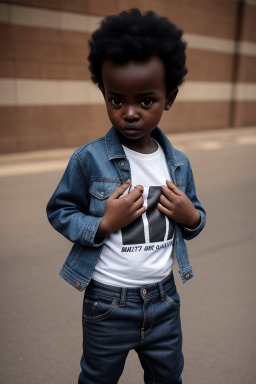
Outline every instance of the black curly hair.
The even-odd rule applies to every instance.
[[[149,11],[143,14],[136,8],[128,11],[124,11],[117,15],[109,16],[103,19],[99,28],[93,33],[89,42],[90,53],[88,58],[92,81],[100,87],[103,87],[102,76],[102,66],[103,62],[106,58],[110,58],[116,62],[124,63],[130,60],[144,60],[153,56],[157,56],[163,60],[166,71],[166,85],[167,93],[183,83],[183,79],[187,72],[185,64],[186,59],[185,50],[186,46],[185,42],[181,39],[183,32],[166,18],[157,16],[153,11]]]

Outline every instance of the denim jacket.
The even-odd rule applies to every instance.
[[[74,244],[60,272],[61,276],[74,287],[81,291],[85,289],[90,281],[92,273],[97,262],[106,238],[95,239],[96,233],[103,216],[106,201],[116,188],[131,178],[130,166],[118,137],[116,130],[112,127],[106,136],[90,142],[76,150],[72,156],[61,180],[47,206],[47,215],[52,226]],[[198,235],[205,225],[206,218],[205,211],[197,198],[192,171],[187,156],[174,148],[161,130],[157,127],[152,133],[152,137],[160,144],[164,151],[171,179],[178,188],[188,196],[201,216],[200,225],[195,229],[189,229],[180,224],[176,223],[174,248],[179,267],[179,272],[184,283],[194,276],[189,260],[187,250],[184,240],[189,240]]]

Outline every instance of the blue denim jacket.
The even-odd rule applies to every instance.
[[[115,189],[131,177],[130,166],[119,140],[116,130],[112,127],[106,136],[90,142],[76,150],[72,156],[61,180],[47,206],[47,213],[49,221],[54,228],[71,241],[75,243],[72,248],[60,272],[61,276],[78,290],[84,290],[90,282],[91,276],[100,254],[106,238],[94,240],[96,233],[103,216],[106,202]],[[180,273],[183,283],[193,277],[193,272],[190,264],[184,239],[189,240],[198,235],[205,225],[206,218],[205,211],[198,200],[196,194],[192,171],[188,158],[182,152],[175,150],[167,138],[160,129],[156,128],[152,133],[152,137],[156,139],[163,149],[165,153],[170,174],[170,178],[177,187],[188,196],[201,216],[201,221],[198,227],[192,230],[187,228],[180,224],[176,224],[175,251]]]

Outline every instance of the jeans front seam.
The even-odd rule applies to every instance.
[[[144,332],[144,336],[145,336],[151,331],[153,327],[154,317],[154,311],[152,307],[152,313],[151,311],[152,315],[152,318],[150,326],[146,332]]]

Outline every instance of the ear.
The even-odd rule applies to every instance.
[[[166,98],[165,110],[169,110],[171,107],[178,93],[178,89],[177,87],[175,88],[171,91],[167,93]]]

